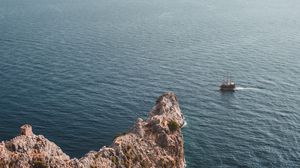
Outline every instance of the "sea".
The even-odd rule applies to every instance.
[[[185,157],[188,168],[258,168],[262,167],[285,168],[293,168],[300,167],[300,25],[300,0],[134,0],[0,0],[0,140],[8,140],[18,135],[20,126],[26,123],[32,124],[35,135],[40,133],[61,147],[63,151],[72,157],[80,158],[90,150],[98,150],[103,146],[109,146],[116,135],[130,129],[138,117],[146,119],[157,98],[165,92],[171,91],[176,93],[187,124],[183,129]],[[218,89],[227,72],[236,83],[238,89],[234,92],[222,93]]]

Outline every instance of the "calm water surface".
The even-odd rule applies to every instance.
[[[156,98],[165,91],[174,91],[178,96],[182,109],[187,121],[187,126],[183,129],[187,167],[300,167],[300,86],[300,2],[296,0],[228,0],[224,1],[212,0],[128,0],[124,1],[112,0],[89,0],[85,1],[75,0],[0,0],[0,140],[7,140],[17,135],[19,127],[26,122],[32,124],[36,134],[42,134],[59,145],[68,154],[73,157],[79,157],[91,150],[97,150],[104,145],[110,145],[115,135],[128,129],[138,117],[146,118],[148,112],[154,104]],[[217,89],[226,71],[230,71],[239,86],[238,92],[221,94]]]

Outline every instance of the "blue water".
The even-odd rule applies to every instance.
[[[73,157],[80,157],[90,150],[97,150],[104,145],[110,145],[115,135],[126,130],[133,125],[137,117],[146,118],[148,112],[154,104],[157,97],[165,91],[174,91],[179,98],[181,107],[188,124],[183,130],[185,142],[185,154],[188,167],[300,167],[300,86],[300,0],[228,0],[224,1],[214,0],[130,0],[123,1],[111,0],[0,0],[0,140],[7,140],[17,135],[20,126],[25,123],[31,123],[36,134],[42,134],[57,144],[68,154]],[[226,71],[231,73],[239,87],[236,93],[219,93],[218,87]]]

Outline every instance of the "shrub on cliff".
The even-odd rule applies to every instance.
[[[172,133],[178,130],[180,126],[179,125],[176,121],[171,120],[168,124],[169,129]]]
[[[47,168],[49,167],[45,164],[47,163],[42,162],[44,161],[38,160],[34,162],[33,168]]]

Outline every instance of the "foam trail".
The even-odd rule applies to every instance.
[[[259,88],[245,87],[236,87],[235,90],[259,90]]]

